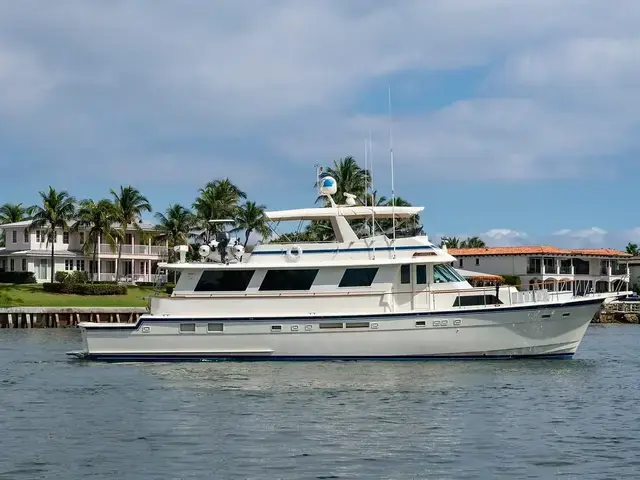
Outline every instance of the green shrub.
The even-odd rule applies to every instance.
[[[65,283],[69,282],[70,278],[69,272],[65,271],[56,271],[54,277],[56,282],[61,283]]]
[[[127,292],[127,287],[122,285],[108,284],[94,284],[72,283],[45,283],[43,286],[44,291],[51,293],[86,295],[125,295]]]
[[[166,284],[165,288],[165,292],[169,295],[171,295],[172,294],[175,287],[175,284]]]
[[[15,284],[26,284],[37,283],[35,276],[33,272],[24,272],[0,272],[0,283]]]
[[[499,275],[504,278],[505,284],[506,285],[516,286],[520,286],[521,284],[521,280],[519,276],[517,275]]]
[[[155,285],[154,282],[136,282],[136,286],[141,287],[152,287]]]
[[[82,284],[87,283],[89,279],[88,274],[86,271],[77,270],[71,273],[70,277],[71,283],[78,284]]]

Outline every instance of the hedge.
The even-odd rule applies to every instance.
[[[175,287],[175,284],[168,284],[165,286],[165,290],[166,294],[170,295],[172,294]]]
[[[19,272],[0,272],[0,283],[15,284],[28,284],[37,283],[35,276],[33,272],[25,272],[21,271]]]
[[[521,286],[521,280],[519,276],[517,275],[499,275],[502,276],[506,285],[517,286]]]
[[[107,284],[84,284],[62,283],[45,283],[43,286],[44,292],[66,294],[91,295],[127,295],[127,287],[123,285]]]

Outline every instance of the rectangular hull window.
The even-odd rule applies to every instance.
[[[369,322],[348,322],[345,324],[346,328],[369,328],[370,325]]]
[[[207,327],[208,332],[222,332],[223,330],[223,324],[221,323],[209,323]]]
[[[379,268],[347,268],[339,284],[339,287],[369,287],[373,282]]]
[[[343,323],[332,322],[328,322],[326,323],[320,323],[319,326],[320,329],[342,329],[344,325],[343,324]]]
[[[311,287],[318,273],[319,269],[293,269],[289,270],[268,270],[259,289],[263,291],[296,290],[309,290]]]
[[[195,323],[191,323],[187,324],[180,324],[179,329],[180,333],[194,333],[196,329],[195,328]]]
[[[200,292],[211,291],[245,291],[247,288],[254,274],[255,270],[204,270],[194,290]]]

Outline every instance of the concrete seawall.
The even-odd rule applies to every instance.
[[[27,307],[10,307],[8,308],[0,308],[0,328],[33,328],[42,327],[46,328],[67,327],[75,327],[80,322],[86,321],[110,323],[129,323],[136,322],[140,316],[148,310],[143,307]]]

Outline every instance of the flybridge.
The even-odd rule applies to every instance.
[[[336,217],[344,217],[348,219],[365,219],[373,216],[377,219],[400,218],[410,218],[415,216],[425,209],[424,207],[374,206],[376,207],[360,206],[334,206],[336,207],[296,209],[266,212],[265,215],[271,221],[301,221],[308,220],[310,221],[329,220]]]

